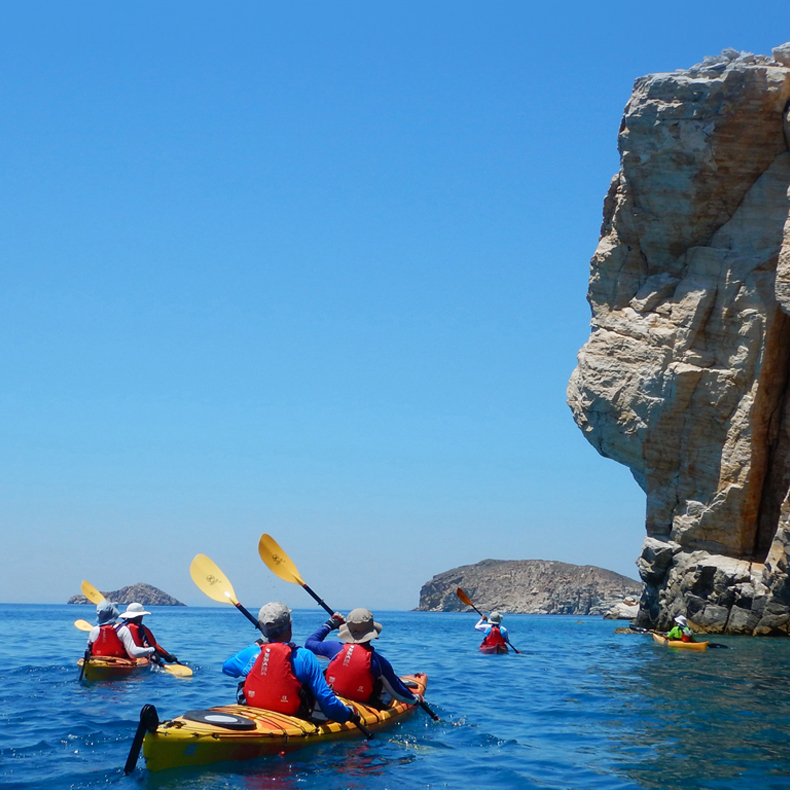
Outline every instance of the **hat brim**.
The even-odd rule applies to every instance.
[[[348,644],[361,644],[369,642],[373,639],[378,639],[383,626],[374,621],[371,628],[362,633],[353,634],[347,623],[342,624],[338,631],[338,636],[341,641]]]
[[[117,616],[124,619],[132,619],[146,615],[150,615],[151,613],[147,611],[143,611],[139,612],[132,612],[134,613],[126,612],[121,613]]]

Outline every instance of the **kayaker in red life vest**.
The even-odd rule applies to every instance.
[[[117,621],[119,612],[115,604],[105,600],[99,603],[96,610],[98,624],[90,632],[88,638],[88,650],[91,655],[100,656],[109,656],[123,658],[128,658],[125,648],[116,631],[118,625]]]
[[[315,656],[310,651],[291,643],[292,631],[291,610],[281,602],[271,602],[259,609],[258,620],[261,630],[268,642],[259,641],[239,652],[224,662],[222,670],[226,675],[245,678],[243,689],[246,704],[304,718],[325,718],[343,723],[350,719],[360,721],[359,713],[339,700],[327,685]],[[313,708],[317,704],[319,711]]]
[[[693,632],[689,626],[686,617],[682,615],[679,615],[674,618],[676,625],[666,634],[666,638],[673,641],[694,642]]]
[[[142,623],[143,616],[151,614],[139,603],[130,603],[125,611],[118,616],[126,622],[120,624],[117,628],[117,633],[130,657],[136,658],[143,657],[151,657],[157,655],[168,662],[177,663],[177,657],[166,650],[158,644],[149,628]]]
[[[501,625],[503,615],[497,611],[492,611],[487,618],[484,614],[475,626],[475,629],[484,633],[484,637],[482,645],[489,646],[506,646],[509,642],[509,638],[507,629]]]
[[[398,701],[410,704],[418,704],[421,700],[405,686],[396,674],[391,665],[370,643],[374,639],[378,639],[383,626],[374,621],[373,615],[368,609],[358,608],[350,612],[346,620],[338,612],[306,640],[306,647],[317,655],[329,658],[330,662],[325,672],[325,677],[335,693],[354,701],[379,707],[385,707],[389,700],[384,697],[385,692]],[[324,641],[329,633],[337,628],[340,641]]]

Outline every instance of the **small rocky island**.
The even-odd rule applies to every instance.
[[[459,586],[467,593],[478,609],[487,612],[495,609],[509,613],[588,615],[605,615],[628,598],[638,600],[642,592],[643,584],[622,575],[590,565],[580,566],[561,562],[538,560],[507,561],[488,559],[473,565],[467,565],[436,575],[421,588],[418,611],[462,611],[468,609],[457,597],[456,591]]]
[[[132,584],[113,591],[101,591],[105,599],[118,604],[127,605],[135,601],[145,606],[184,606],[186,605],[156,587],[143,583]],[[70,604],[86,604],[91,602],[83,595],[79,594],[71,597],[66,603]]]

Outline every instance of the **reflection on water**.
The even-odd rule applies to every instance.
[[[120,775],[143,703],[155,704],[161,718],[234,700],[235,682],[220,673],[222,660],[251,641],[251,629],[233,608],[157,609],[151,617],[158,637],[196,670],[192,679],[142,675],[113,683],[79,684],[77,664],[85,639],[71,624],[86,608],[0,606],[0,626],[16,638],[0,641],[0,784],[6,790],[67,790],[112,785],[150,790],[413,790],[432,787],[562,790],[738,790],[790,788],[790,679],[786,670],[790,640],[717,639],[732,648],[698,653],[668,650],[641,636],[613,634],[616,623],[596,619],[507,615],[511,638],[524,655],[484,656],[477,651],[476,617],[462,614],[376,613],[385,626],[379,648],[401,672],[426,671],[429,676],[428,700],[443,720],[435,724],[422,712],[371,741],[351,740],[320,744],[262,760],[148,774],[143,763],[129,778]],[[295,610],[295,638],[300,641],[325,618],[321,610]]]
[[[761,787],[790,787],[790,678],[779,671],[786,660],[788,646],[785,640],[733,639],[719,640],[732,648],[701,653],[656,647],[632,662],[627,675],[598,670],[612,696],[627,715],[632,731],[628,741],[613,741],[612,748],[627,775],[644,788],[689,787],[746,787],[758,771]]]

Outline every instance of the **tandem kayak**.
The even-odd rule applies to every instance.
[[[507,645],[480,645],[479,651],[484,654],[505,654],[509,652]]]
[[[154,663],[147,658],[133,659],[108,656],[92,656],[86,661],[79,658],[77,665],[84,668],[83,674],[84,680],[111,680],[125,677],[150,670]]]
[[[360,736],[360,730],[351,722],[342,723],[334,722],[318,723],[295,717],[245,705],[232,704],[199,711],[192,711],[160,723],[155,730],[145,733],[142,750],[149,771],[205,765],[223,761],[241,761],[279,754],[320,742]],[[374,732],[390,727],[414,713],[418,706],[393,701],[383,710],[343,699],[345,703],[356,708],[365,727]],[[427,683],[427,675],[421,673],[402,677],[403,682],[420,695],[424,694]]]
[[[685,642],[678,640],[669,640],[665,637],[655,633],[652,633],[653,638],[656,643],[673,648],[679,648],[697,650],[706,650],[708,646],[708,641],[698,642]]]

